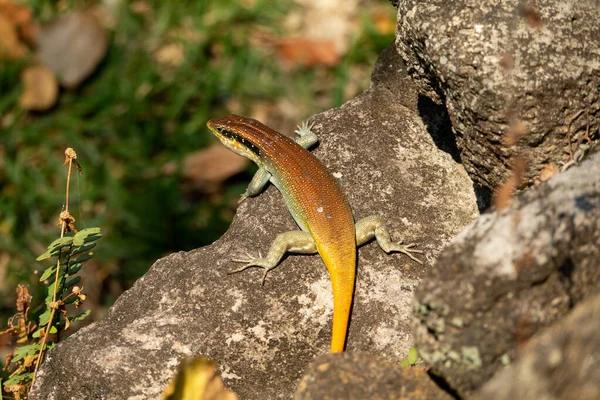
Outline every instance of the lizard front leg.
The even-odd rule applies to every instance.
[[[400,245],[391,241],[389,232],[385,223],[381,217],[374,215],[363,218],[355,224],[357,246],[361,246],[375,237],[379,245],[386,253],[395,252],[401,252],[419,264],[423,264],[423,262],[411,254],[416,253],[422,254],[424,252],[413,248],[415,244]]]
[[[255,174],[247,188],[238,201],[238,204],[242,203],[246,198],[255,196],[259,194],[264,188],[268,183],[272,175],[264,168],[260,167]]]
[[[272,176],[264,167],[260,167],[255,174],[252,179],[245,192],[241,196],[237,203],[240,204],[249,197],[253,197],[262,192],[264,188],[269,182]],[[306,149],[311,147],[318,142],[318,136],[311,130],[311,126],[305,120],[294,132],[300,136],[295,141],[301,146]]]
[[[302,231],[290,231],[278,235],[272,244],[266,257],[264,258],[255,258],[249,257],[246,259],[234,259],[231,261],[246,263],[241,267],[228,273],[230,274],[237,273],[251,267],[256,267],[265,268],[261,280],[263,286],[267,273],[278,265],[281,260],[286,253],[311,254],[317,253],[317,247],[310,233]]]

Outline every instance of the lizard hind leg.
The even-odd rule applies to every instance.
[[[371,240],[372,238],[376,238],[378,244],[386,253],[395,252],[399,252],[405,254],[414,261],[423,265],[423,261],[415,257],[413,254],[422,254],[424,251],[414,249],[415,244],[411,243],[406,245],[402,245],[391,241],[390,235],[387,226],[381,217],[374,215],[360,219],[356,224],[355,223],[357,246],[360,246]]]
[[[286,253],[309,254],[317,253],[317,247],[310,233],[302,231],[290,231],[278,235],[272,244],[266,257],[263,258],[260,254],[258,258],[247,255],[242,259],[232,259],[231,261],[243,263],[245,264],[239,268],[229,272],[228,274],[232,274],[240,272],[252,267],[264,268],[261,283],[263,286],[268,272],[277,266]]]

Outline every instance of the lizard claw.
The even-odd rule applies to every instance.
[[[310,123],[307,121],[303,121],[302,124],[293,132],[295,133],[302,137],[311,132],[313,127],[315,126],[314,122]]]
[[[392,248],[391,247],[391,251],[398,252],[402,253],[406,255],[411,259],[416,262],[422,265],[423,261],[413,256],[413,253],[418,254],[422,254],[425,252],[417,249],[413,249],[413,247],[417,245],[415,243],[411,243],[406,245],[394,244]]]
[[[243,193],[238,200],[237,204],[239,205],[240,204],[244,202],[248,197],[246,194],[247,193]]]
[[[261,285],[264,286],[266,278],[268,272],[276,266],[269,265],[268,260],[264,259],[259,250],[258,257],[254,257],[247,252],[242,256],[246,258],[239,258],[233,259],[230,261],[246,264],[239,268],[228,272],[228,276],[235,273],[241,272],[251,267],[256,267],[263,268],[264,270],[261,281]]]

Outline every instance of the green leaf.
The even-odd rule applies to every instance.
[[[52,242],[48,247],[46,252],[36,258],[37,261],[40,261],[49,258],[49,257],[57,255],[62,247],[69,246],[72,244],[73,238],[72,236],[66,236],[68,237],[59,238]]]
[[[40,337],[42,332],[44,332],[46,328],[44,327],[39,329],[31,335],[34,338],[38,338]],[[55,334],[57,331],[56,327],[54,326],[53,325],[50,329],[49,333],[51,334]]]
[[[414,347],[413,347],[409,350],[408,354],[404,360],[400,363],[400,367],[403,368],[415,365],[419,357],[418,352],[418,350]]]
[[[10,362],[14,363],[18,361],[24,357],[28,355],[32,355],[38,352],[41,347],[41,344],[35,343],[34,344],[17,347],[14,351],[14,356]]]
[[[69,265],[73,264],[82,263],[92,258],[93,256],[89,254],[87,254],[69,262]]]
[[[30,381],[33,377],[33,372],[29,373],[28,373],[16,375],[5,381],[3,385],[5,386],[9,386],[17,384],[23,381],[29,379]],[[0,399],[1,400],[1,396]]]
[[[48,247],[48,249],[59,247],[64,247],[62,246],[68,245],[73,241],[73,237],[71,236],[66,236],[57,239],[51,243]]]
[[[41,261],[48,258],[52,256],[51,251],[49,250],[44,253],[36,258],[36,261]]]
[[[71,257],[78,254],[83,253],[90,250],[91,249],[96,246],[96,243],[89,243],[91,244],[84,245],[80,247],[74,247],[70,255],[71,255]]]
[[[94,234],[96,235],[91,235],[86,238],[85,240],[86,244],[88,242],[92,242],[97,240],[101,238],[103,236],[100,234]]]
[[[80,276],[76,276],[74,277],[65,283],[64,287],[64,291],[66,291],[70,290],[70,288],[74,286],[81,281],[81,277]]]
[[[46,302],[47,303],[53,301],[53,297],[54,289],[56,282],[52,281],[53,282],[49,284],[47,293]],[[64,277],[60,275],[59,276],[59,280],[58,282],[60,286],[60,284],[64,279]]]
[[[65,277],[66,268],[65,264],[61,264],[60,270],[58,275],[59,277],[59,282],[63,282],[62,281]],[[56,275],[55,273],[53,274],[45,280],[47,285],[52,285],[54,282]],[[52,289],[53,291],[53,286]]]
[[[82,267],[82,263],[77,263],[70,266],[69,270],[69,274],[72,275],[73,275],[80,271]]]
[[[70,322],[82,320],[84,319],[90,314],[91,310],[87,310],[73,317],[69,318]]]
[[[85,239],[87,236],[87,234],[83,231],[79,231],[74,237],[73,241],[73,245],[77,247],[82,246],[84,243]]]
[[[48,324],[51,314],[51,309],[48,307],[44,313],[40,315],[39,320],[39,326],[42,327],[46,326]]]
[[[87,242],[96,240],[101,236],[100,232],[100,228],[88,228],[80,231],[74,236],[73,243],[74,246],[80,246]]]
[[[71,245],[73,241],[73,237],[71,236],[64,236],[66,237],[59,238],[57,239],[48,246],[48,250],[54,250],[59,249],[63,247]]]
[[[92,228],[87,228],[79,231],[78,233],[81,233],[85,235],[85,236],[92,235],[100,234],[101,230],[101,228],[97,227],[90,227]]]
[[[45,270],[43,274],[41,276],[39,280],[41,282],[45,281],[47,279],[56,272],[56,265],[53,265]]]

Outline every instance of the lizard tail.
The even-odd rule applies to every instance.
[[[355,268],[356,260],[346,260],[342,263],[336,263],[328,257],[324,257],[324,261],[329,271],[333,292],[334,301],[333,310],[333,320],[332,335],[330,353],[344,352],[348,328],[349,320],[352,304],[355,280]]]

